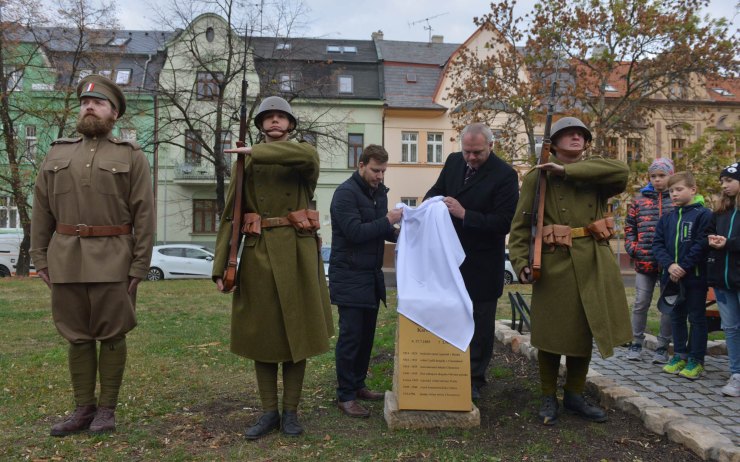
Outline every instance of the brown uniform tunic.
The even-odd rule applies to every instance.
[[[68,284],[113,283],[117,286],[126,285],[129,277],[145,278],[150,264],[155,220],[151,178],[148,161],[135,142],[122,141],[109,135],[56,140],[41,167],[35,184],[32,220],[31,255],[37,269],[47,268],[53,285]],[[127,300],[116,300],[126,296],[117,288],[111,302],[96,303],[106,306],[91,306],[92,297],[85,300],[70,300],[72,286],[67,286],[62,301],[52,287],[52,307],[55,319],[67,319],[63,329],[56,322],[61,334],[70,341],[85,339],[104,339],[124,334],[135,326],[132,297]],[[75,225],[84,224],[95,226],[132,224],[133,234],[118,236],[82,238],[55,233],[56,223]],[[79,316],[79,311],[89,308],[94,311],[85,316]],[[129,314],[118,313],[122,306],[128,306]],[[99,320],[93,328],[89,322],[91,316]],[[98,289],[110,291],[104,284]],[[117,311],[106,314],[106,310]]]

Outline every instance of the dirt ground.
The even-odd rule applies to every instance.
[[[482,399],[477,403],[481,412],[481,426],[461,436],[449,430],[425,430],[426,435],[444,440],[443,448],[399,453],[390,457],[371,448],[359,454],[349,449],[345,460],[449,461],[449,453],[455,454],[455,460],[536,461],[664,461],[668,462],[697,461],[701,459],[683,447],[646,430],[638,418],[617,410],[610,410],[607,423],[588,423],[575,416],[562,414],[555,426],[542,426],[537,415],[539,404],[537,365],[497,343],[490,382],[482,391]],[[252,422],[259,414],[258,403],[240,400],[233,397],[224,397],[183,413],[172,415],[157,431],[188,446],[193,454],[219,454],[222,449],[245,443],[241,435],[245,427],[245,418]],[[301,407],[301,418],[313,435],[332,435],[336,438],[379,439],[378,428],[385,425],[381,422],[360,426],[348,423],[346,417],[341,417],[331,402],[316,403],[307,395]],[[285,444],[283,437],[269,436],[255,443],[269,454],[271,446]],[[403,448],[403,443],[390,433],[385,435],[386,444]],[[382,419],[382,403],[373,404],[373,419]],[[326,460],[338,460],[336,452]],[[278,460],[268,456],[263,460]],[[384,361],[388,358],[373,358]]]

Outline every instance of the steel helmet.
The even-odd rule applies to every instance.
[[[568,128],[575,127],[581,128],[583,130],[585,141],[589,144],[592,140],[592,135],[589,129],[582,121],[575,117],[564,117],[555,122],[552,126],[551,133],[551,139],[554,144],[559,132]]]
[[[279,111],[285,113],[293,124],[295,129],[297,127],[298,123],[297,119],[293,113],[290,104],[283,98],[276,96],[270,96],[263,100],[260,105],[257,113],[254,118],[254,123],[258,130],[262,130],[262,119],[265,113],[272,111]]]

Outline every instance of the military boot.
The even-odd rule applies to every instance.
[[[539,412],[539,416],[542,420],[543,424],[548,425],[553,425],[556,423],[558,416],[558,401],[556,395],[548,395],[542,397],[542,402],[541,407]]]
[[[98,409],[94,419],[89,427],[90,433],[98,434],[116,431],[115,416],[115,408],[101,406]]]
[[[589,404],[582,395],[573,393],[566,390],[564,394],[563,404],[565,409],[571,413],[578,415],[587,420],[595,422],[605,422],[607,419],[607,414],[603,409],[595,405]]]
[[[282,431],[285,435],[290,436],[298,436],[304,432],[303,427],[299,422],[297,416],[297,411],[283,411],[281,422]]]
[[[63,421],[52,426],[50,433],[51,436],[61,437],[85,431],[87,431],[96,415],[96,405],[85,405],[83,406],[77,406],[74,412]]]
[[[276,410],[266,412],[260,417],[256,424],[248,428],[245,433],[245,438],[249,440],[255,440],[260,438],[279,428],[280,426],[280,413]]]

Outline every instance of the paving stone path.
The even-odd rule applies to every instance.
[[[729,438],[736,445],[740,445],[740,398],[727,397],[722,395],[720,390],[729,380],[728,360],[726,355],[710,356],[705,357],[705,375],[698,380],[693,381],[676,375],[665,374],[661,371],[662,365],[651,363],[653,351],[643,348],[642,361],[629,361],[625,359],[627,348],[617,348],[613,357],[603,360],[597,351],[592,358],[591,369],[621,385],[636,391],[639,395],[652,400],[663,406],[677,411],[699,424],[704,425]]]

